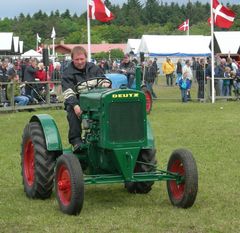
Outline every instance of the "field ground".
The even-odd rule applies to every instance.
[[[136,195],[128,194],[121,184],[112,185],[86,186],[84,206],[80,216],[68,216],[60,213],[54,192],[49,200],[31,200],[26,197],[23,191],[22,180],[20,173],[20,149],[22,130],[33,113],[23,112],[0,115],[0,218],[0,232],[6,233],[31,232],[47,232],[51,233],[74,232],[130,232],[137,233],[141,232],[174,233],[201,233],[212,232],[220,233],[240,232],[239,218],[240,214],[239,182],[240,178],[239,166],[240,162],[240,146],[239,142],[240,130],[239,126],[240,112],[240,103],[232,101],[217,102],[216,104],[191,102],[183,105],[180,101],[173,102],[156,100],[153,106],[153,110],[149,117],[155,136],[157,151],[158,166],[165,169],[169,156],[174,149],[182,147],[191,150],[196,159],[199,175],[199,192],[195,203],[191,209],[179,209],[172,206],[168,197],[165,182],[156,182],[151,192],[146,195]],[[67,145],[67,123],[65,114],[63,110],[39,110],[35,113],[47,113],[53,116],[57,123],[65,146]]]

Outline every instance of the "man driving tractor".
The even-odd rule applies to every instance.
[[[87,53],[85,49],[81,46],[77,46],[72,49],[71,55],[72,61],[64,72],[62,79],[62,86],[64,101],[65,109],[67,112],[67,117],[69,125],[69,131],[68,136],[69,142],[73,147],[73,152],[80,152],[82,144],[81,133],[81,117],[82,111],[79,105],[79,97],[76,93],[75,86],[80,82],[88,80],[95,77],[102,77],[103,73],[98,66],[90,62],[87,62]]]

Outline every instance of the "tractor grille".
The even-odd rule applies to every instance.
[[[143,140],[144,138],[144,117],[143,113],[142,104],[141,102],[114,102],[110,104],[109,113],[109,137],[110,141],[115,142],[129,142]]]

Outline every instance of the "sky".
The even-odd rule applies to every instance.
[[[31,15],[39,11],[40,10],[49,14],[52,11],[56,11],[57,9],[61,12],[63,12],[67,9],[69,9],[71,13],[72,14],[77,13],[77,15],[79,15],[86,11],[86,4],[87,0],[38,0],[40,1],[34,0],[1,0],[0,9],[0,18],[9,17],[7,18],[12,18],[19,15],[20,13],[24,13],[25,15],[29,13]],[[186,3],[189,1],[195,2],[195,0],[163,0],[163,2],[178,2],[179,4]],[[127,0],[110,0],[112,4],[117,5],[122,5],[122,4],[127,2]],[[239,0],[219,0],[220,3],[221,1],[224,5],[228,2],[230,3],[239,4]],[[200,2],[205,3],[211,0],[199,0]],[[147,0],[139,0],[143,3],[147,2],[145,1]]]

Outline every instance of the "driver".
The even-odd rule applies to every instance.
[[[68,136],[69,142],[73,147],[73,152],[80,152],[82,144],[81,133],[82,132],[81,127],[81,117],[82,111],[79,104],[79,96],[75,92],[75,87],[77,83],[82,82],[95,77],[102,77],[103,73],[99,67],[90,62],[87,62],[87,53],[85,49],[81,46],[77,46],[72,49],[71,54],[72,61],[66,69],[63,74],[62,81],[62,86],[64,101],[65,109],[67,112],[67,117],[69,125],[69,131]]]

